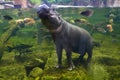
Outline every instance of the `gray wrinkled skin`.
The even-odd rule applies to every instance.
[[[38,17],[41,19],[43,24],[48,28],[52,35],[54,42],[56,46],[56,50],[58,58],[58,65],[55,67],[60,68],[62,64],[62,50],[65,49],[68,63],[68,67],[70,67],[67,69],[71,70],[75,67],[73,63],[71,58],[72,52],[79,53],[80,55],[79,57],[81,61],[86,53],[88,54],[88,56],[87,61],[90,62],[92,57],[92,53],[93,45],[92,39],[90,35],[87,31],[82,28],[78,27],[67,22],[60,17],[57,12],[51,9],[47,9],[43,8],[43,9],[37,12],[38,13]],[[62,28],[59,28],[60,27]]]

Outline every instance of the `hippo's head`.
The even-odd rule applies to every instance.
[[[45,5],[43,5],[39,7],[37,12],[38,16],[42,21],[43,24],[49,29],[57,29],[61,24],[61,18],[57,12],[53,9],[52,9]]]

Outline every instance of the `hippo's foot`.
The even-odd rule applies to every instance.
[[[63,67],[59,64],[55,66],[55,68],[59,68]]]
[[[76,67],[74,65],[70,65],[72,66],[68,67],[69,72],[70,71],[74,69]]]

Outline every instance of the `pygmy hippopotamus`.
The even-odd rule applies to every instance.
[[[41,7],[39,7],[37,12],[38,16],[41,20],[43,24],[44,25],[45,25],[47,29],[48,29],[51,34],[53,39],[56,46],[56,50],[58,58],[58,65],[55,67],[60,68],[62,64],[62,50],[65,49],[67,58],[68,65],[68,69],[71,70],[75,67],[73,63],[71,58],[72,52],[79,53],[80,55],[79,57],[81,61],[86,53],[88,54],[87,62],[90,62],[92,57],[92,53],[93,45],[92,37],[90,36],[89,32],[82,28],[69,23],[62,18],[57,12],[57,11],[54,10],[50,8],[45,5]]]

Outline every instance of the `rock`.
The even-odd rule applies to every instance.
[[[35,80],[39,80],[42,74],[43,74],[43,70],[41,68],[37,67],[36,67],[34,68],[33,68],[29,75],[29,78],[30,80],[34,79]]]

